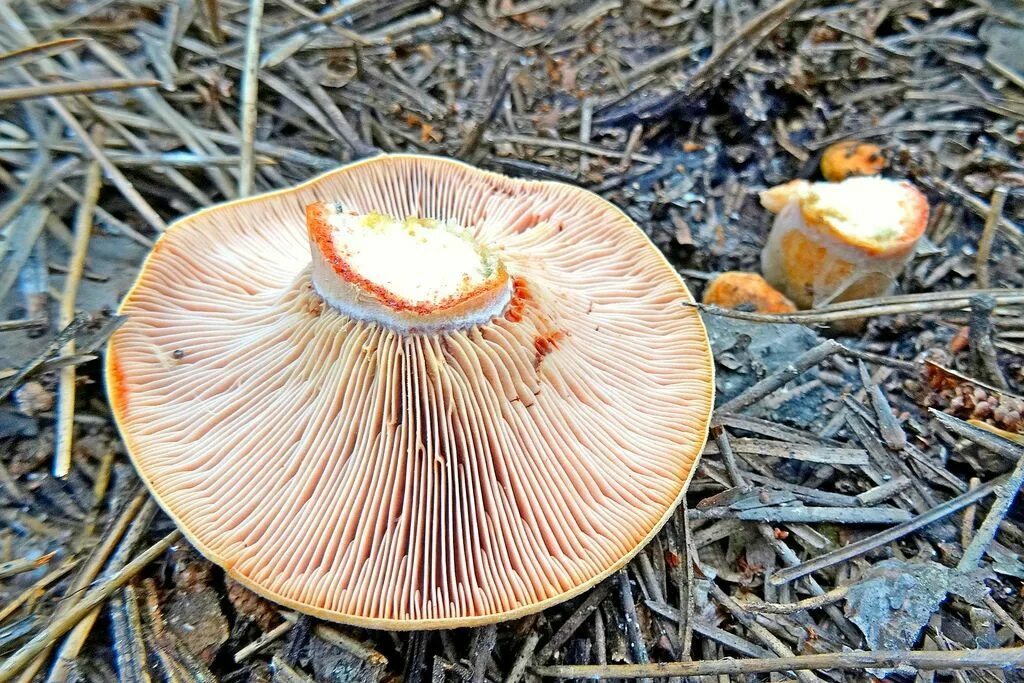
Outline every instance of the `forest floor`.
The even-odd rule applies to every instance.
[[[675,0],[308,1],[244,2],[237,0],[0,0],[0,538],[0,680],[167,681],[511,681],[538,677],[724,680],[1019,680],[1024,658],[1024,516],[1013,501],[1024,480],[1024,51],[1024,9],[1017,0],[870,2]],[[818,179],[822,149],[842,139],[869,141],[885,151],[887,176],[911,179],[928,197],[932,212],[925,237],[891,297],[794,314],[785,325],[704,312],[717,360],[719,400],[708,445],[686,499],[659,536],[625,569],[581,597],[522,620],[474,630],[398,633],[347,628],[287,613],[231,581],[182,541],[135,476],[105,401],[99,355],[142,259],[169,223],[204,206],[297,183],[349,160],[393,150],[444,155],[510,175],[563,181],[591,189],[627,212],[682,273],[698,300],[708,279],[725,270],[755,271],[773,218],[758,202],[758,191],[795,178]],[[57,441],[71,444],[69,476],[52,476]],[[78,386],[76,401],[58,416],[62,377]],[[828,323],[853,318],[867,321],[856,333],[841,334]]]

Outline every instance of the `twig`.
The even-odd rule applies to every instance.
[[[524,638],[522,643],[505,679],[504,683],[516,683],[520,680],[533,659],[535,650],[541,636],[541,631],[536,626],[536,622],[534,622],[534,628],[530,629],[528,635]]]
[[[75,82],[44,83],[37,85],[22,87],[0,88],[0,103],[26,100],[54,96],[61,96],[125,90],[143,87],[155,87],[160,85],[160,81],[148,78],[140,79],[126,79],[106,78]]]
[[[0,332],[36,328],[43,324],[45,321],[37,319],[24,319],[22,320],[0,320]]]
[[[326,623],[318,622],[313,626],[312,631],[314,635],[329,643],[347,651],[373,667],[385,667],[389,661],[383,654],[355,639],[335,629]],[[299,615],[293,612],[280,612],[281,616],[289,623],[293,625],[299,620]]]
[[[76,135],[79,141],[101,166],[114,185],[152,227],[159,232],[166,230],[166,224],[124,175],[116,165],[111,162],[77,119],[55,97],[49,97],[46,101],[50,107]],[[22,67],[18,67],[22,77],[36,86],[40,83]]]
[[[906,435],[896,418],[886,397],[880,386],[872,380],[863,362],[858,362],[858,368],[862,383],[865,389],[877,420],[881,437],[889,448],[898,451],[904,448],[907,442]]]
[[[748,601],[743,603],[744,607],[750,611],[761,613],[780,614],[791,614],[802,611],[824,607],[844,599],[848,594],[852,585],[843,585],[822,594],[791,603],[777,603]]]
[[[1006,481],[995,490],[995,499],[983,522],[978,528],[957,566],[959,571],[972,571],[978,566],[984,554],[996,535],[1000,524],[1009,512],[1010,507],[1024,483],[1024,457],[1021,457]],[[1023,454],[1024,449],[1018,446]]]
[[[223,42],[225,38],[223,30],[220,25],[220,13],[219,0],[203,0],[203,5],[211,35],[214,41],[219,44]]]
[[[611,581],[605,581],[591,591],[575,610],[552,636],[550,640],[543,646],[537,654],[535,660],[539,662],[547,662],[554,654],[576,631],[579,627],[598,607],[607,595],[611,587]]]
[[[1004,390],[1008,388],[1007,382],[999,366],[997,354],[992,337],[991,316],[996,307],[996,300],[989,295],[980,294],[970,299],[969,333],[971,360],[971,372],[1000,389]]]
[[[257,121],[257,101],[259,82],[259,63],[260,29],[264,4],[263,0],[250,0],[247,33],[246,31],[244,61],[242,70],[240,112],[240,132],[242,143],[240,147],[241,161],[240,160],[238,194],[240,198],[252,194],[254,178],[254,152],[253,145]]]
[[[978,286],[983,289],[990,287],[989,261],[996,231],[1002,216],[1004,205],[1009,192],[1008,188],[1000,185],[993,190],[991,200],[982,235],[978,243],[975,269]]]
[[[18,574],[34,570],[48,563],[57,554],[52,552],[37,558],[21,558],[6,562],[0,563],[0,579],[5,579]]]
[[[626,159],[628,150],[621,151],[608,149],[592,144],[585,144],[577,141],[517,134],[503,134],[494,137],[491,142],[500,143],[509,143],[569,150],[596,156],[601,156],[616,159]],[[636,161],[653,164],[661,163],[660,157],[640,154],[631,154],[632,158]]]
[[[275,655],[271,661],[271,668],[274,673],[274,680],[283,683],[314,683],[313,679],[304,673],[294,668],[279,655]]]
[[[63,347],[88,321],[88,316],[78,316],[48,343],[41,352],[20,368],[16,374],[0,381],[0,400],[4,399],[31,374],[56,350]]]
[[[801,577],[851,559],[893,541],[958,511],[992,493],[1006,481],[1006,477],[999,477],[939,505],[929,511],[910,520],[874,535],[860,540],[797,565],[785,568],[775,573],[769,580],[774,585],[780,585]]]
[[[241,663],[252,655],[258,652],[285,634],[293,626],[293,622],[286,620],[272,629],[262,634],[258,638],[248,645],[238,650],[234,655],[234,663]]]
[[[284,63],[289,72],[298,79],[327,116],[336,129],[339,136],[352,150],[356,157],[370,156],[379,152],[377,148],[362,141],[357,132],[337,105],[323,88],[308,72],[304,67],[294,62],[289,62]]]
[[[174,543],[180,539],[181,535],[176,529],[148,548],[119,571],[91,590],[73,607],[49,624],[30,640],[0,664],[0,683],[8,681],[38,655],[53,644],[55,640],[65,634],[90,612],[101,605],[116,590],[127,583],[151,562],[161,555]]]
[[[873,524],[895,524],[909,521],[910,513],[899,508],[880,506],[868,508],[815,507],[810,506],[775,506],[739,510],[723,507],[700,509],[691,509],[689,513],[691,520],[704,519],[733,519],[771,523],[830,523],[840,525]]]
[[[998,620],[1013,632],[1019,640],[1024,641],[1024,628],[1003,608],[998,603],[990,594],[985,597],[985,604],[988,609],[994,613]]]
[[[142,628],[136,593],[132,585],[127,585],[111,598],[110,615],[113,628],[113,641],[116,656],[115,660],[120,680],[126,683],[150,683],[151,679],[147,668],[146,646],[142,637]]]
[[[486,131],[496,116],[508,92],[510,81],[508,74],[509,60],[502,60],[502,65],[495,70],[495,88],[489,104],[482,117],[475,122],[456,153],[457,158],[468,160],[476,150]]]
[[[734,675],[791,671],[909,667],[921,670],[945,671],[988,668],[1010,670],[1024,665],[1024,647],[941,651],[857,650],[846,652],[759,659],[656,663],[644,665],[567,665],[536,667],[533,672],[540,676],[570,679],[634,678],[649,677]]]
[[[627,570],[621,568],[616,576],[630,650],[634,663],[643,664],[649,662],[649,656],[641,634],[634,600]]]
[[[827,340],[800,355],[793,362],[753,385],[739,395],[718,407],[716,412],[729,413],[734,413],[745,407],[749,406],[780,388],[793,379],[842,348],[840,344],[832,340]]]
[[[470,648],[469,657],[471,675],[468,683],[483,683],[488,663],[491,659],[493,649],[495,645],[497,633],[496,628],[493,624],[477,629]]]
[[[51,163],[48,142],[44,139],[33,141],[38,147],[34,162],[21,187],[13,197],[0,208],[0,226],[5,226],[20,212],[23,207],[34,199],[37,192],[45,179]],[[7,249],[0,247],[0,255]]]
[[[63,38],[42,43],[0,54],[0,69],[6,69],[36,60],[50,57],[80,45],[84,42],[85,38],[75,37],[73,38]]]
[[[60,304],[59,323],[62,327],[70,325],[74,318],[78,289],[82,275],[92,229],[94,213],[102,183],[100,163],[94,161],[88,169],[83,191],[84,200],[79,206],[76,214],[73,246]],[[76,390],[76,369],[73,364],[60,369],[56,410],[58,416],[55,426],[55,454],[53,470],[54,476],[62,478],[70,472],[74,409]],[[75,341],[72,337],[61,351],[61,356],[72,356],[76,352]]]
[[[20,607],[34,597],[44,588],[65,575],[80,563],[78,560],[73,560],[64,563],[49,572],[26,589],[0,610],[0,623],[16,612]]]
[[[1016,444],[989,431],[977,428],[960,419],[930,408],[929,412],[945,427],[953,431],[983,448],[987,449],[1008,459],[1015,463],[1024,457],[1024,447]]]
[[[782,657],[793,657],[793,652],[780,640],[765,627],[757,623],[752,616],[747,613],[713,581],[709,581],[709,585],[711,593],[717,602],[728,610],[736,620],[743,624],[749,631],[767,647]],[[797,670],[797,678],[803,683],[819,683],[818,677],[803,670]]]
[[[952,194],[960,198],[970,210],[987,220],[992,213],[990,205],[977,197],[954,184],[934,176],[917,178],[924,184],[941,193]],[[1024,229],[1005,215],[1001,215],[997,220],[998,224],[1002,227],[1006,238],[1019,248],[1024,248]]]
[[[739,468],[730,441],[729,437],[724,428],[718,427],[712,427],[712,433],[720,453],[725,463],[727,471],[735,486],[743,487],[747,485],[746,479]]]
[[[963,309],[970,305],[970,298],[978,294],[990,294],[999,305],[1024,304],[1024,289],[991,289],[973,291],[967,290],[964,294],[944,292],[904,295],[861,300],[857,302],[835,304],[815,310],[786,314],[758,314],[697,303],[683,302],[684,306],[694,307],[710,314],[754,322],[811,324],[906,313],[917,313],[921,314]]]

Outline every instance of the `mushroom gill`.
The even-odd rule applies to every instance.
[[[178,222],[161,238],[120,310],[130,319],[113,337],[107,355],[108,392],[132,460],[156,498],[201,552],[250,588],[282,604],[322,618],[365,626],[398,629],[441,628],[493,622],[529,613],[576,595],[626,563],[661,527],[681,497],[703,446],[713,399],[713,367],[705,331],[684,284],[654,246],[624,214],[594,194],[567,185],[516,180],[443,159],[402,155],[378,157],[340,169],[292,189],[210,208]],[[486,322],[419,329],[348,316],[322,298],[312,281],[305,208],[317,202],[339,203],[356,214],[423,218],[462,226],[508,270],[509,296]]]

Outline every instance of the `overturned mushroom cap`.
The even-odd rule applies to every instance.
[[[594,194],[563,184],[515,180],[440,158],[385,155],[339,169],[296,188],[206,209],[173,225],[158,243],[121,308],[129,320],[113,337],[107,354],[107,391],[132,459],[153,494],[198,549],[246,586],[282,604],[325,619],[389,629],[443,628],[493,622],[537,611],[581,592],[623,565],[657,532],[681,497],[705,440],[713,393],[713,367],[705,331],[682,281],[644,234],[621,212]]]

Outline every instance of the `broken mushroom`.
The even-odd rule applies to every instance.
[[[105,363],[111,405],[134,464],[158,501],[198,549],[240,583],[277,602],[324,619],[388,629],[446,628],[493,622],[535,612],[583,591],[625,564],[660,528],[682,496],[705,440],[713,398],[713,366],[705,331],[684,284],[662,255],[626,215],[593,193],[562,184],[512,179],[437,157],[380,156],[336,170],[295,188],[206,209],[175,224],[162,236],[121,308],[129,320],[112,338]]]
[[[928,221],[929,207],[923,194],[909,182],[875,177],[855,177],[837,183],[797,180],[765,190],[760,196],[762,205],[777,216],[762,254],[762,271],[766,279],[802,308],[884,295],[891,291],[902,268],[912,255]]]

